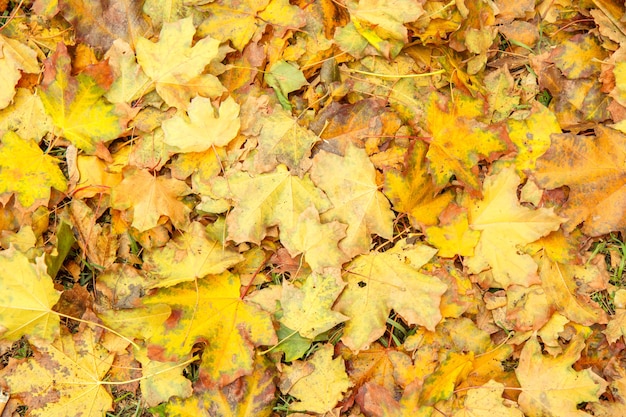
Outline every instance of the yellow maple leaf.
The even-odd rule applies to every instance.
[[[192,281],[210,274],[218,274],[223,272],[228,268],[242,261],[244,257],[232,248],[224,248],[222,243],[210,240],[203,225],[198,222],[193,222],[183,234],[169,241],[165,247],[147,251],[144,255],[143,271],[153,274],[158,278],[149,288],[168,287],[186,281]]]
[[[408,31],[404,24],[418,19],[424,12],[421,4],[406,0],[394,0],[390,1],[378,0],[362,0],[358,2],[348,1],[347,6],[350,13],[351,21],[360,34],[364,38],[387,58],[394,57],[399,53],[404,43],[408,42]]]
[[[165,324],[168,330],[155,333],[148,340],[151,359],[164,361],[187,356],[194,344],[200,341],[208,342],[203,352],[200,368],[201,377],[208,385],[217,384],[221,387],[230,383],[242,376],[253,372],[254,346],[275,344],[277,340],[269,314],[242,299],[240,292],[240,283],[238,277],[226,272],[220,275],[211,275],[199,280],[195,283],[183,283],[173,287],[159,289],[154,295],[144,298],[143,303],[147,307],[162,304],[170,306],[172,314]]]
[[[447,190],[439,195],[430,175],[427,171],[425,157],[428,147],[425,143],[419,141],[414,143],[408,153],[405,172],[400,172],[396,170],[389,170],[384,173],[385,179],[383,191],[388,198],[392,201],[394,209],[399,212],[407,213],[412,225],[417,228],[425,226],[432,226],[437,224],[438,216],[454,197],[453,193]]]
[[[301,336],[311,339],[340,323],[346,321],[348,317],[331,309],[336,299],[346,285],[342,280],[338,269],[330,269],[322,273],[314,273],[308,276],[300,289],[285,280],[283,284],[281,303],[283,314],[280,320],[282,324],[291,329],[299,332]]]
[[[563,73],[568,79],[586,78],[600,73],[602,61],[606,58],[607,52],[598,41],[597,37],[588,33],[580,33],[561,43],[554,48],[550,54],[551,59],[554,63]]]
[[[112,408],[112,398],[104,387],[103,380],[111,366],[115,355],[110,353],[96,341],[92,329],[86,328],[75,335],[64,334],[52,344],[38,347],[38,357],[31,357],[25,362],[17,362],[1,371],[0,374],[11,389],[11,397],[27,401],[30,415],[38,417],[68,417],[80,415],[89,416],[103,415]]]
[[[203,21],[198,30],[200,34],[209,35],[223,42],[230,40],[235,48],[240,51],[245,47],[257,31],[261,30],[265,26],[262,21],[258,20],[257,14],[269,4],[270,0],[248,0],[242,1],[220,0],[210,4],[212,13]]]
[[[280,39],[286,31],[301,27],[305,24],[305,13],[297,6],[290,4],[288,0],[219,0],[205,6],[211,11],[198,29],[200,35],[209,35],[223,42],[230,41],[235,48],[240,51],[254,38],[260,37],[268,24],[272,25],[275,37]]]
[[[345,267],[347,272],[343,278],[348,282],[334,309],[351,318],[345,325],[342,341],[353,351],[365,350],[368,345],[384,334],[387,317],[392,309],[402,317],[408,324],[419,324],[432,331],[442,318],[439,305],[442,295],[448,287],[437,278],[418,272],[417,268],[428,261],[435,253],[434,249],[428,252],[421,252],[419,246],[406,252],[410,255],[413,250],[420,253],[421,263],[415,266],[408,263],[406,257],[389,251],[380,253],[374,252],[357,257]]]
[[[538,266],[529,255],[520,253],[519,248],[538,239],[559,228],[565,220],[554,213],[552,209],[541,208],[534,210],[520,205],[516,193],[520,180],[513,168],[505,168],[498,174],[485,178],[482,199],[475,199],[469,202],[469,216],[470,228],[482,232],[473,257],[466,258],[465,263],[471,273],[478,273],[491,267],[494,281],[500,286],[506,288],[513,283],[526,286],[540,282],[537,272]]]
[[[123,176],[118,172],[110,172],[109,165],[97,157],[88,155],[79,155],[76,159],[76,167],[80,176],[79,182],[72,196],[76,199],[90,198],[99,194],[110,194],[112,188],[121,182]]]
[[[504,391],[504,384],[491,380],[481,386],[467,391],[467,395],[464,402],[463,409],[457,410],[452,417],[492,417],[496,415],[500,417],[524,417],[523,413],[515,406],[509,406],[505,405],[505,401],[502,395]]]
[[[601,324],[607,323],[608,317],[598,304],[591,300],[591,294],[606,289],[609,277],[606,270],[593,264],[578,265],[572,264],[563,264],[551,261],[548,257],[544,257],[541,266],[541,277],[542,285],[552,305],[556,307],[559,312],[572,321],[584,325],[590,326],[596,323]]]
[[[265,236],[267,227],[278,225],[281,230],[292,230],[297,224],[301,215],[312,203],[318,211],[325,211],[331,206],[321,190],[317,189],[306,174],[303,178],[292,175],[284,165],[278,165],[274,172],[253,176],[240,171],[227,174],[223,188],[228,190],[225,194],[231,193],[235,201],[235,208],[227,215],[228,233],[228,239],[237,242],[247,242],[259,243]]]
[[[71,76],[71,61],[66,46],[60,43],[51,58],[45,61],[44,77],[39,95],[46,111],[51,117],[54,125],[58,130],[57,134],[64,137],[80,149],[91,154],[95,153],[98,145],[116,138],[123,132],[124,128],[122,121],[115,111],[115,107],[105,101],[102,97],[108,87],[106,82],[108,78],[107,74],[99,74],[79,73],[76,77]],[[106,63],[101,63],[99,67],[92,67],[104,72],[108,67]]]
[[[371,234],[376,234],[390,240],[392,236],[394,215],[386,198],[379,190],[376,181],[376,170],[364,150],[349,144],[343,157],[326,151],[320,151],[313,159],[313,165],[311,169],[311,178],[316,185],[325,192],[332,204],[332,209],[322,213],[321,220],[327,222],[335,220],[348,225],[346,236],[340,243],[340,247],[349,257],[368,252],[371,240]]]
[[[453,352],[448,353],[446,359],[441,362],[435,372],[431,374],[425,379],[420,395],[419,405],[433,405],[439,401],[447,399],[452,395],[455,387],[459,382],[466,378],[473,367],[474,354],[471,352],[465,354]]]
[[[237,383],[231,384],[221,389],[210,389],[195,393],[192,397],[186,399],[174,398],[165,405],[165,410],[168,416],[185,417],[197,417],[200,410],[211,410],[211,415],[218,416],[259,417],[271,417],[275,403],[275,371],[271,362],[266,356],[257,355],[255,359],[254,369],[251,374],[240,378]]]
[[[548,415],[556,415],[564,417],[583,417],[589,414],[577,409],[578,403],[598,401],[608,383],[590,369],[576,371],[571,367],[580,357],[581,352],[585,347],[584,337],[578,333],[570,342],[563,354],[555,357],[542,355],[541,347],[536,336],[531,337],[525,344],[520,355],[520,360],[515,372],[521,386],[522,392],[519,397],[518,402],[520,408],[527,417],[542,417]]]
[[[507,140],[503,138],[504,133],[493,129],[477,120],[483,113],[481,101],[464,95],[455,95],[454,101],[442,102],[437,94],[433,93],[430,98],[426,111],[426,127],[432,136],[426,157],[429,161],[429,170],[438,189],[443,189],[454,174],[457,180],[474,190],[478,190],[480,186],[476,170],[479,160],[491,160],[496,156],[508,150]]]
[[[313,412],[323,414],[331,411],[342,398],[342,393],[348,390],[352,384],[347,376],[344,363],[341,357],[333,359],[333,346],[327,343],[315,352],[308,361],[296,361],[290,366],[284,366],[279,387],[283,393],[292,395],[299,400],[288,405],[291,411]]]
[[[281,162],[293,171],[298,169],[303,164],[310,164],[309,157],[312,145],[320,139],[311,131],[299,125],[297,120],[293,118],[290,114],[279,106],[275,106],[269,113],[255,120],[255,128],[260,129],[258,151],[255,157],[255,165],[259,171],[266,172],[273,169]]]
[[[306,261],[313,271],[320,271],[325,268],[330,267],[339,267],[345,262],[349,260],[346,254],[339,249],[338,242],[345,237],[345,233],[346,225],[335,221],[321,224],[319,214],[315,208],[311,206],[302,212],[296,225],[293,229],[285,230],[280,237],[281,242],[293,257],[303,253]]]
[[[219,41],[206,36],[199,40],[192,46],[195,29],[191,16],[172,23],[165,23],[161,31],[158,42],[154,43],[145,38],[139,37],[136,43],[137,60],[146,74],[154,83],[157,92],[164,99],[167,104],[184,110],[188,107],[190,99],[198,95],[214,98],[224,93],[224,88],[215,76],[208,74],[203,74],[204,69],[212,60],[218,56]]]
[[[40,68],[37,59],[37,53],[31,48],[15,39],[13,39],[0,35],[0,77],[3,81],[3,87],[0,91],[0,109],[7,107],[11,102],[16,92],[15,86],[21,77],[21,72],[32,73],[36,74],[40,72]]]
[[[135,54],[132,48],[128,43],[121,39],[116,39],[105,55],[105,59],[107,59],[113,70],[115,78],[110,88],[104,96],[113,103],[118,103],[131,102],[138,99],[148,91],[150,80],[142,70],[136,60]]]
[[[35,141],[22,139],[16,134],[12,132],[6,132],[2,138],[0,145],[0,193],[14,193],[18,202],[25,208],[35,208],[41,205],[47,205],[51,194],[51,187],[64,192],[67,188],[67,181],[60,169],[56,159],[43,153]]]
[[[49,116],[45,112],[41,99],[38,95],[24,88],[18,88],[14,97],[11,105],[4,109],[0,110],[0,130],[9,131],[13,131],[19,136],[25,139],[31,139],[38,141],[48,132],[52,130],[52,122]]]
[[[157,226],[160,216],[164,215],[170,218],[175,227],[183,230],[189,223],[188,214],[191,210],[178,199],[189,193],[189,188],[184,182],[163,176],[154,176],[146,170],[130,169],[125,172],[125,176],[121,183],[112,189],[111,198],[111,204],[113,208],[122,210],[132,208],[133,212],[132,226],[141,232]]]
[[[60,297],[60,293],[55,290],[52,280],[46,272],[47,268],[42,258],[37,258],[33,265],[24,254],[12,247],[7,250],[0,252],[0,269],[5,272],[0,275],[1,290],[0,295],[0,335],[3,340],[12,341],[18,340],[23,336],[49,342],[59,333],[59,317],[52,309]]]
[[[214,146],[226,146],[238,134],[240,126],[239,105],[230,96],[220,104],[217,116],[210,99],[199,96],[193,99],[187,110],[188,118],[179,114],[163,122],[162,127],[165,135],[164,142],[179,152],[202,152]]]
[[[525,179],[525,172],[534,170],[536,165],[536,160],[544,154],[550,146],[551,141],[550,136],[554,133],[561,133],[561,129],[558,123],[556,116],[547,108],[537,102],[533,102],[533,112],[526,118],[522,120],[508,119],[507,126],[510,139],[517,148],[517,154],[514,160],[518,174]]]
[[[188,398],[193,392],[191,381],[183,375],[183,371],[189,362],[165,362],[153,361],[149,359],[145,347],[140,350],[134,352],[135,359],[141,362],[142,378],[140,382],[142,398],[150,408],[163,402],[167,402],[171,397]]]
[[[438,255],[445,258],[451,258],[457,255],[470,257],[474,255],[474,250],[480,238],[480,231],[470,229],[467,212],[461,208],[455,205],[450,205],[441,215],[441,225],[426,228],[425,232],[428,242],[439,249]]]

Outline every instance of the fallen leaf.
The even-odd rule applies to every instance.
[[[141,97],[149,88],[150,80],[140,67],[136,60],[135,54],[130,44],[120,39],[116,39],[105,55],[105,59],[107,59],[116,78],[111,85],[110,89],[106,92],[105,96],[111,103],[118,103],[131,102]]]
[[[469,224],[467,211],[456,205],[451,205],[441,213],[441,225],[426,228],[425,233],[428,242],[439,249],[438,255],[444,258],[451,258],[458,255],[468,257],[474,256],[474,250],[480,239],[481,233],[477,230],[472,230]]]
[[[111,3],[104,1],[85,2],[74,0],[59,0],[59,9],[66,20],[74,25],[78,37],[80,41],[107,51],[116,39],[121,39],[129,43],[134,43],[135,38],[148,32],[148,25],[141,13],[141,3],[127,0]]]
[[[219,0],[211,5],[213,6],[212,12],[202,23],[199,28],[200,32],[211,36],[223,42],[230,40],[235,48],[240,51],[244,48],[255,35],[265,27],[264,23],[257,18],[258,13],[270,4],[270,0],[247,0],[243,1],[223,0]]]
[[[567,185],[570,190],[567,202],[560,214],[568,218],[566,229],[570,231],[583,221],[582,230],[587,235],[596,236],[608,233],[626,226],[626,218],[622,215],[626,207],[626,202],[623,185],[626,184],[626,173],[623,162],[626,157],[626,135],[607,127],[597,125],[594,136],[575,135],[571,133],[553,135],[551,147],[537,162],[537,169],[534,175],[539,186],[550,190]]]
[[[40,72],[39,64],[37,61],[37,55],[34,50],[17,40],[0,35],[0,77],[3,81],[3,87],[0,93],[0,109],[3,109],[9,105],[13,99],[16,92],[15,87],[21,77],[21,71],[36,74]]]
[[[221,103],[217,112],[214,109],[210,99],[199,96],[192,99],[187,111],[188,118],[179,114],[163,122],[162,127],[165,135],[164,142],[179,152],[203,152],[214,146],[226,146],[238,134],[240,126],[239,106],[231,96]]]
[[[173,398],[165,407],[168,416],[192,417],[201,416],[205,417],[216,416],[261,417],[268,417],[272,414],[276,387],[274,382],[275,372],[271,362],[263,357],[257,355],[253,372],[249,375],[242,377],[219,390],[215,389],[206,390],[187,399]],[[202,415],[197,413],[205,411]]]
[[[344,362],[340,357],[333,359],[333,345],[325,344],[318,349],[306,363],[312,370],[303,376],[298,372],[302,362],[296,361],[293,365],[285,367],[279,386],[282,392],[296,397],[299,401],[294,402],[289,405],[291,411],[326,413],[331,411],[342,397],[342,393],[348,390],[352,384],[346,375]]]
[[[157,226],[159,219],[162,215],[170,218],[176,228],[185,229],[189,223],[188,214],[191,210],[178,199],[189,193],[189,189],[184,182],[171,178],[151,175],[147,170],[132,169],[125,172],[123,181],[111,190],[111,204],[113,208],[122,210],[132,208],[133,212],[132,226],[141,232]],[[137,190],[143,190],[139,194]]]
[[[320,139],[314,133],[300,125],[289,113],[278,106],[272,108],[269,114],[262,117],[254,123],[260,127],[258,152],[255,156],[255,166],[259,172],[268,172],[272,170],[279,164],[284,164],[293,172],[303,168],[308,169],[311,148]]]
[[[334,303],[346,284],[342,280],[338,269],[330,269],[321,273],[314,273],[308,276],[300,289],[285,281],[283,285],[281,303],[283,314],[280,321],[284,326],[296,331],[302,336],[309,339],[313,339],[320,334],[349,319],[350,318],[332,309]]]
[[[273,88],[281,105],[287,110],[291,110],[292,108],[287,95],[299,89],[308,83],[301,70],[283,60],[280,60],[272,65],[268,72],[265,75],[265,81],[269,86]]]
[[[105,269],[111,266],[115,261],[117,257],[117,251],[119,244],[117,239],[112,232],[110,225],[103,225],[96,223],[97,215],[87,204],[80,200],[76,199],[70,203],[68,217],[74,228],[78,243],[82,251],[93,264],[101,268]]]
[[[347,226],[336,221],[322,224],[317,210],[312,206],[302,212],[295,227],[290,230],[286,230],[281,236],[281,241],[292,257],[294,257],[300,254],[304,254],[304,258],[313,271],[319,271],[331,267],[340,267],[345,262],[349,260],[346,254],[339,249],[338,242],[345,237],[345,231]]]
[[[153,82],[157,92],[168,105],[184,110],[188,108],[191,98],[197,95],[213,98],[219,96],[224,92],[224,88],[216,77],[210,74],[203,74],[204,69],[212,60],[218,56],[219,41],[209,37],[205,37],[199,40],[192,46],[192,41],[196,30],[190,17],[170,23],[164,23],[157,43],[142,37],[138,38],[136,44],[137,61],[146,74]]]
[[[476,119],[483,114],[481,101],[465,96],[456,96],[454,101],[444,101],[436,94],[431,94],[426,111],[426,127],[432,136],[426,156],[429,162],[429,169],[437,189],[442,189],[447,186],[449,181],[452,176],[472,190],[480,190],[480,185],[476,170],[479,160],[490,160],[506,152],[509,148],[506,137],[502,132],[490,128]]]
[[[464,354],[453,352],[449,352],[446,358],[442,360],[435,372],[431,374],[425,379],[423,387],[421,391],[419,405],[433,405],[440,401],[448,399],[452,395],[456,385],[467,377],[467,376],[472,369],[474,356],[472,352]]]
[[[144,254],[143,271],[155,276],[155,282],[149,286],[150,288],[169,287],[182,282],[193,281],[211,274],[219,274],[238,263],[244,260],[244,257],[232,248],[225,248],[220,242],[209,240],[204,225],[193,221],[185,232],[168,242],[165,247],[153,249]]]
[[[426,144],[418,141],[413,143],[407,154],[406,168],[404,172],[393,170],[384,171],[385,179],[383,191],[391,201],[396,211],[408,214],[412,225],[417,228],[436,225],[438,221],[438,216],[454,197],[453,192],[447,191],[439,194],[427,169],[425,158],[428,148]]]
[[[4,109],[0,110],[0,130],[13,131],[19,136],[25,139],[31,139],[37,142],[49,131],[52,130],[52,121],[45,111],[39,95],[35,94],[24,88],[17,88],[16,93],[10,106]]]
[[[103,97],[110,84],[110,74],[106,74],[109,64],[103,63],[95,68],[103,74],[84,72],[72,77],[71,60],[65,45],[59,44],[54,54],[44,62],[45,67],[41,90],[39,94],[45,110],[51,117],[54,125],[58,130],[57,135],[64,137],[80,149],[90,154],[95,154],[98,145],[115,139],[122,133],[125,127],[123,121],[116,113],[114,106],[106,102]]]
[[[600,72],[601,67],[601,63],[606,57],[606,52],[599,43],[596,37],[589,34],[578,34],[563,42],[551,51],[551,59],[567,78],[573,79],[589,77]]]
[[[47,269],[42,257],[36,259],[34,264],[30,262],[26,256],[13,247],[0,252],[0,268],[11,273],[0,274],[0,280],[3,290],[0,294],[0,334],[3,340],[15,341],[24,336],[34,339],[33,342],[39,345],[44,341],[50,342],[59,334],[59,317],[52,309],[60,297],[60,293],[55,290],[52,280],[47,273]]]
[[[104,379],[113,362],[114,356],[101,346],[95,339],[92,331],[88,327],[76,335],[64,334],[52,344],[38,348],[36,357],[30,358],[23,362],[13,362],[12,366],[4,368],[0,373],[11,389],[11,396],[19,399],[29,405],[29,412],[32,416],[51,417],[67,417],[80,415],[89,416],[101,415],[112,409],[113,402],[111,396],[104,387]]]
[[[332,204],[332,209],[322,212],[321,219],[324,223],[335,220],[348,225],[346,236],[340,243],[340,247],[348,256],[353,257],[359,254],[368,252],[372,234],[377,234],[383,238],[390,239],[392,235],[392,224],[394,216],[390,208],[389,202],[378,189],[375,170],[365,151],[349,144],[343,157],[321,150],[313,159],[313,165],[311,169],[311,179],[319,188],[325,192]]]
[[[522,417],[525,415],[514,405],[506,406],[506,401],[502,396],[504,389],[504,384],[491,380],[478,388],[468,390],[463,407],[463,409],[456,411],[453,417],[491,417],[495,415],[506,417]]]
[[[518,152],[515,158],[515,163],[518,174],[522,179],[526,177],[526,172],[530,172],[535,169],[537,159],[543,155],[550,147],[551,134],[560,134],[561,130],[555,115],[547,108],[536,102],[533,107],[533,112],[526,118],[522,120],[508,119],[507,122],[508,133],[511,140],[517,148]]]
[[[238,277],[226,272],[220,275],[210,275],[193,283],[185,283],[172,287],[159,289],[155,294],[143,299],[143,305],[148,307],[163,304],[169,305],[172,312],[164,326],[169,331],[155,333],[148,340],[149,357],[154,360],[167,361],[188,356],[193,345],[198,342],[206,342],[200,367],[200,377],[210,386],[217,384],[220,387],[230,384],[239,377],[250,374],[253,370],[254,346],[276,344],[276,337],[269,314],[242,299],[239,292],[240,285]]]
[[[0,145],[0,193],[14,193],[21,206],[27,209],[34,209],[39,206],[48,204],[51,194],[51,187],[61,191],[67,191],[67,181],[59,167],[59,161],[43,152],[33,140],[23,140],[16,134],[12,132],[7,132],[2,137]]]
[[[541,265],[541,276],[542,286],[551,302],[559,312],[572,321],[589,327],[595,323],[604,324],[608,322],[608,318],[605,312],[591,298],[593,293],[605,289],[609,278],[606,271],[593,264],[583,265],[563,264],[552,261],[545,256]],[[594,281],[604,282],[603,288],[595,286],[586,292],[584,286]]]
[[[331,206],[328,200],[306,175],[302,178],[291,175],[284,165],[278,165],[274,172],[252,176],[244,172],[231,172],[226,177],[226,186],[237,204],[227,217],[228,233],[228,239],[237,242],[248,242],[259,243],[265,237],[267,228],[278,225],[282,230],[292,230],[297,224],[301,215],[312,203],[317,210],[324,212]]]
[[[531,337],[525,344],[520,355],[519,364],[515,372],[520,383],[522,391],[518,400],[519,407],[527,417],[537,417],[549,415],[557,415],[565,417],[583,417],[589,415],[583,411],[578,409],[577,405],[583,402],[596,402],[607,386],[607,382],[588,368],[577,372],[571,367],[580,357],[581,351],[586,347],[581,334],[572,339],[562,355],[552,357],[543,355],[536,336]]]
[[[191,381],[183,376],[183,370],[189,363],[167,362],[152,361],[148,357],[145,349],[140,352],[135,352],[135,358],[141,362],[142,378],[140,382],[142,398],[149,407],[153,407],[163,402],[169,401],[171,397],[185,398],[190,397],[193,391]]]
[[[334,307],[337,311],[351,318],[345,325],[342,341],[354,352],[366,349],[373,342],[384,334],[387,317],[392,309],[410,324],[418,324],[432,331],[442,318],[439,307],[441,297],[448,287],[437,278],[421,273],[413,266],[407,264],[404,259],[396,254],[387,252],[373,252],[357,257],[345,267],[346,273],[344,277],[347,283],[346,287]],[[422,263],[426,263],[433,255],[433,251],[428,254],[422,254]]]
[[[520,180],[512,168],[505,168],[498,174],[487,177],[484,182],[483,199],[469,202],[469,220],[471,229],[481,231],[481,236],[473,257],[466,258],[466,265],[472,273],[478,273],[490,267],[495,281],[502,289],[514,284],[526,286],[540,282],[535,261],[527,254],[520,253],[519,248],[538,239],[559,228],[565,220],[554,213],[553,209],[542,208],[534,210],[520,205],[516,193]]]

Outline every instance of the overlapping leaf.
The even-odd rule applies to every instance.
[[[47,113],[51,116],[53,123],[57,130],[56,134],[65,137],[77,147],[91,154],[95,153],[98,145],[115,139],[122,133],[125,127],[122,120],[116,113],[114,106],[107,102],[103,97],[111,83],[110,72],[107,64],[103,63],[93,67],[91,72],[84,72],[72,77],[71,61],[65,44],[59,44],[56,51],[45,63],[44,76],[40,93],[41,100]]]
[[[47,273],[45,265],[42,258],[38,258],[35,264],[31,263],[26,256],[14,248],[0,252],[0,260],[1,268],[10,273],[5,273],[0,276],[3,290],[0,296],[0,335],[3,340],[15,341],[24,336],[31,338],[37,338],[49,342],[55,338],[59,331],[59,317],[52,309],[59,299],[60,295],[54,288],[53,282]]]
[[[137,61],[147,75],[153,82],[157,92],[169,105],[186,110],[192,97],[199,95],[206,97],[217,97],[225,90],[215,75],[203,74],[204,69],[218,54],[219,41],[208,37],[201,39],[192,46],[192,40],[196,30],[190,17],[171,23],[164,23],[157,43],[142,37],[138,38],[136,45]]]

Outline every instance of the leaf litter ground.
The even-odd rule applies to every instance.
[[[0,72],[4,83],[0,96],[0,283],[0,386],[10,397],[3,413],[38,416],[269,416],[273,415],[444,416],[612,416],[626,414],[626,316],[624,184],[626,8],[618,1],[507,1],[445,2],[429,0],[291,0],[185,2],[129,1],[115,2],[0,1]]]

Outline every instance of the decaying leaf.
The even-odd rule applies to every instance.
[[[399,212],[404,212],[408,214],[414,227],[433,226],[437,224],[439,214],[453,200],[453,194],[447,191],[440,194],[434,184],[431,175],[427,172],[425,156],[428,149],[427,145],[421,142],[415,142],[409,152],[406,163],[407,168],[403,173],[393,170],[385,171],[385,183],[383,191],[388,198],[392,201],[394,209]]]
[[[623,215],[626,202],[623,185],[626,181],[624,166],[626,143],[626,135],[607,127],[597,126],[595,136],[586,136],[569,133],[552,136],[552,146],[538,161],[535,177],[541,187],[552,189],[568,185],[570,192],[566,205],[561,213],[568,218],[567,229],[571,230],[583,221],[582,232],[594,236],[603,234],[626,226],[626,219]]]
[[[13,362],[12,365],[2,370],[0,374],[11,388],[11,395],[28,404],[31,415],[45,417],[52,416],[65,417],[82,415],[87,416],[102,415],[112,407],[112,398],[103,385],[103,380],[115,357],[98,343],[93,332],[87,328],[76,335],[64,334],[52,344],[40,347],[37,351],[37,356],[22,362]]]
[[[508,150],[508,145],[502,133],[496,130],[490,129],[483,123],[476,120],[482,113],[480,101],[466,96],[456,97],[454,102],[444,102],[434,93],[430,98],[426,116],[427,129],[431,132],[432,136],[426,157],[429,162],[429,170],[438,189],[444,188],[453,175],[461,182],[471,189],[478,190],[480,186],[475,169],[479,161],[485,159],[490,160]]]
[[[57,134],[66,138],[77,147],[93,155],[99,145],[117,138],[123,131],[125,127],[122,120],[116,113],[114,106],[106,102],[103,96],[109,87],[111,82],[110,70],[106,62],[91,67],[91,71],[72,76],[71,60],[65,45],[59,44],[54,54],[45,63],[44,76],[40,93],[41,100],[46,111],[51,117],[54,125],[58,130]]]
[[[626,140],[626,7],[618,1],[260,0],[91,0],[39,0],[23,2],[0,0],[0,361],[0,409],[6,392],[12,393],[4,413],[59,417],[155,414],[190,417],[314,415],[367,417],[584,416],[626,416],[626,283],[625,157]]]
[[[155,360],[166,361],[189,356],[193,345],[198,342],[205,342],[206,346],[202,355],[201,376],[209,385],[216,384],[221,387],[231,383],[240,377],[251,373],[253,369],[254,347],[261,345],[271,345],[276,343],[276,337],[269,315],[240,297],[238,277],[226,272],[220,275],[211,275],[192,283],[184,283],[174,287],[158,289],[157,293],[142,300],[145,306],[165,304],[171,308],[172,313],[165,323],[165,327],[169,329],[168,333],[158,332],[149,337],[149,357]]]

